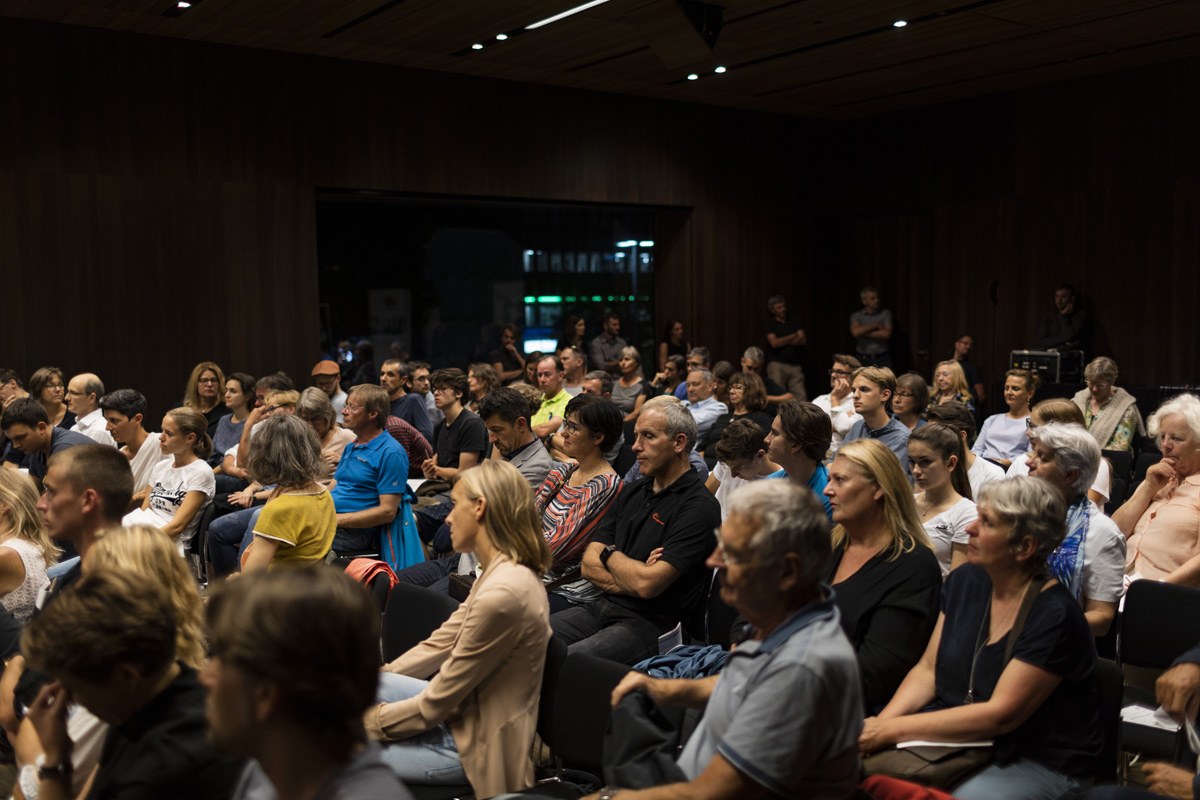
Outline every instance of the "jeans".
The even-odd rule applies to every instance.
[[[443,594],[448,593],[449,581],[449,576],[457,571],[460,559],[460,555],[456,554],[450,557],[435,559],[408,567],[397,572],[397,578],[399,582],[422,586]]]
[[[580,652],[620,662],[631,666],[652,656],[658,655],[658,639],[660,632],[655,623],[613,602],[605,596],[585,605],[575,605],[551,615],[550,620],[553,631],[562,637],[569,646],[569,652]]]
[[[337,528],[331,549],[339,556],[345,556],[365,554],[380,554],[381,528],[377,526],[368,528],[356,529]]]
[[[1075,795],[1083,788],[1076,780],[1027,759],[1022,758],[1011,764],[989,766],[953,790],[952,794],[959,800],[994,800],[999,797],[1008,800],[1057,800]]]
[[[253,538],[253,528],[263,510],[263,506],[256,506],[219,517],[212,521],[208,530],[208,551],[214,574],[219,578],[240,570],[240,556],[244,551],[247,542]]]
[[[427,731],[396,742],[381,742],[382,749],[381,758],[404,783],[428,785],[468,784],[455,742],[447,726],[443,723]],[[387,672],[381,673],[377,693],[377,702],[386,703],[409,699],[421,693],[429,685],[427,681]]]

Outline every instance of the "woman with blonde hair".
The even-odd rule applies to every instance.
[[[961,366],[958,361],[952,359],[938,363],[935,370],[933,384],[934,394],[933,401],[935,405],[955,401],[966,405],[971,412],[975,412],[974,398]]]
[[[475,553],[481,570],[464,603],[430,637],[382,669],[378,705],[366,711],[367,734],[384,744],[382,757],[404,782],[419,784],[470,783],[477,796],[490,796],[529,787],[535,779],[530,750],[534,735],[546,647],[551,634],[547,596],[540,577],[551,563],[537,508],[527,482],[511,463],[489,460],[461,474],[452,491],[454,506],[447,521],[455,551]]]
[[[829,469],[829,481],[824,491],[832,506],[833,532],[833,559],[828,575],[847,636],[858,652],[865,707],[868,713],[883,706],[921,656],[936,621],[940,602],[941,572],[919,518],[910,486],[894,453],[875,439],[861,439],[842,445]]]
[[[219,365],[211,361],[203,361],[195,365],[188,380],[182,405],[195,410],[202,414],[207,419],[209,436],[215,436],[218,424],[228,411],[224,403],[225,375]]]
[[[618,365],[619,374],[613,385],[612,400],[620,409],[624,415],[624,422],[636,421],[646,400],[644,379],[641,363],[641,355],[636,347],[627,346],[621,349]]]
[[[26,623],[34,612],[39,591],[47,582],[46,569],[55,563],[60,552],[48,536],[41,515],[36,507],[40,495],[32,478],[17,470],[0,470],[0,602],[20,624]]]

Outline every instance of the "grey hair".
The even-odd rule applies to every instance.
[[[700,373],[705,381],[711,383],[715,381],[715,376],[711,370],[702,368],[694,368],[687,371],[689,376],[694,373]]]
[[[296,408],[296,412],[302,419],[307,420],[320,418],[325,420],[327,427],[331,428],[336,425],[336,412],[330,399],[324,391],[316,387],[308,387],[300,395]]]
[[[1010,524],[1009,544],[1013,549],[1027,536],[1034,540],[1034,554],[1020,567],[1034,577],[1042,577],[1048,573],[1047,558],[1063,540],[1066,532],[1065,526],[1066,506],[1062,493],[1045,481],[1027,476],[1019,476],[989,483],[980,490],[979,507],[986,506],[1004,522]]]
[[[1089,382],[1097,380],[1114,384],[1118,377],[1118,368],[1116,363],[1113,359],[1101,356],[1094,359],[1088,363],[1084,370],[1085,381]]]
[[[300,487],[317,480],[326,472],[326,466],[322,457],[320,442],[312,426],[293,415],[279,415],[269,417],[259,424],[249,458],[247,470],[253,479],[264,485],[276,484],[282,487]]]
[[[798,553],[806,590],[810,592],[815,589],[826,573],[831,554],[831,525],[813,491],[797,486],[790,481],[759,480],[740,487],[729,497],[728,516],[737,516],[757,524],[757,529],[750,541],[750,548],[766,562],[777,562],[787,553]]]
[[[777,294],[769,297],[766,302],[768,312],[773,312],[773,307],[779,303],[786,303],[786,299],[782,294]]]
[[[765,361],[765,355],[763,350],[756,346],[750,346],[744,352],[741,358],[752,362],[761,363]]]
[[[1194,395],[1185,393],[1172,398],[1161,405],[1149,418],[1147,422],[1147,429],[1151,436],[1158,436],[1161,422],[1165,417],[1177,415],[1182,417],[1190,430],[1194,441],[1200,441],[1200,399]]]
[[[685,453],[690,452],[697,442],[698,432],[694,417],[676,398],[671,398],[677,402],[659,402],[650,407],[649,403],[643,406],[643,414],[648,410],[659,411],[664,417],[666,435],[672,439],[682,433],[685,437]]]
[[[1064,474],[1076,469],[1077,473],[1071,485],[1074,496],[1084,495],[1095,481],[1098,471],[1101,454],[1100,448],[1095,438],[1082,426],[1072,423],[1051,422],[1034,429],[1032,436],[1043,447],[1053,453],[1055,463]]]
[[[593,370],[584,375],[584,380],[598,380],[601,385],[601,394],[611,395],[613,386],[613,379],[611,374],[603,370]]]

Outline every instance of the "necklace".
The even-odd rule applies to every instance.
[[[968,689],[964,699],[964,704],[972,704],[975,700],[974,684],[978,660],[990,637],[984,634],[989,628],[993,598],[989,598],[988,604],[982,617],[977,637],[969,674]],[[1029,591],[1031,580],[1021,594],[1021,598]],[[1006,637],[1012,635],[1011,629]]]

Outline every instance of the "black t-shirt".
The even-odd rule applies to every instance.
[[[434,447],[439,467],[458,468],[460,454],[464,452],[477,454],[482,461],[487,445],[487,431],[481,419],[474,413],[464,409],[450,426],[443,424],[438,425],[434,433]]]
[[[995,752],[997,763],[1006,764],[1023,757],[1071,777],[1093,777],[1101,743],[1095,675],[1096,655],[1094,640],[1080,606],[1065,588],[1058,584],[1039,593],[1017,641],[1012,658],[1061,676],[1062,682],[1016,731],[996,737]],[[962,704],[968,692],[972,662],[980,629],[990,602],[991,581],[984,569],[968,563],[950,573],[943,588],[942,607],[946,615],[936,665],[937,706],[954,707]],[[977,701],[989,700],[1002,672],[1005,639],[982,648],[975,669],[974,694]]]
[[[618,496],[613,508],[600,522],[593,541],[606,545],[615,544],[620,552],[630,558],[644,562],[655,548],[663,547],[661,559],[676,568],[680,574],[657,598],[644,599],[623,595],[607,595],[611,601],[653,621],[662,629],[673,626],[701,602],[711,573],[703,564],[716,546],[713,532],[721,523],[720,506],[696,473],[690,469],[664,490],[654,493],[653,478],[647,476],[625,487]]]
[[[218,402],[213,408],[203,414],[207,422],[207,432],[210,437],[215,437],[218,424],[221,418],[230,412],[223,402]]]
[[[507,372],[524,370],[524,366],[517,356],[507,349],[498,349],[490,352],[488,356],[488,363],[494,366],[497,362],[502,365],[502,371]],[[507,379],[504,383],[507,385],[519,380],[523,379],[523,372],[515,377]]]
[[[780,348],[771,348],[767,339],[769,360],[782,362],[793,365],[802,365],[806,359],[807,354],[805,345],[790,345]],[[768,317],[766,329],[767,336],[773,334],[778,337],[790,336],[802,328],[799,322],[795,317],[788,315],[782,323],[773,316]]]

